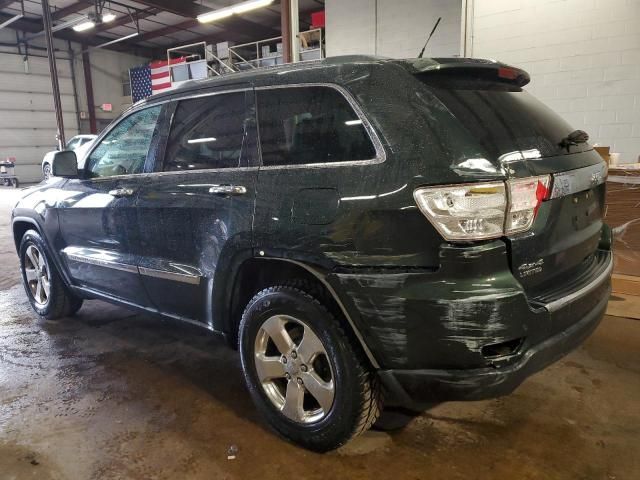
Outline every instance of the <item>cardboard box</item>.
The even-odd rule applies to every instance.
[[[605,161],[609,166],[610,163],[610,147],[608,146],[595,146],[594,148],[600,155]]]

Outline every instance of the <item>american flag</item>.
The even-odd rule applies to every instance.
[[[131,92],[133,103],[152,95],[172,88],[167,60],[158,60],[146,65],[141,66],[130,69]],[[185,62],[186,58],[178,58],[170,60],[172,65]]]

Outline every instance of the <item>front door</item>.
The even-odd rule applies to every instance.
[[[160,125],[162,106],[154,106],[135,112],[124,118],[102,137],[88,157],[80,179],[69,180],[65,186],[66,196],[58,205],[61,236],[62,256],[67,265],[74,284],[81,287],[140,305],[147,306],[149,302],[138,273],[137,264],[139,245],[137,217],[135,204],[141,185],[145,178],[144,173],[148,155],[158,138],[157,131]]]
[[[176,104],[164,159],[140,192],[137,205],[138,219],[143,253],[139,260],[141,278],[156,308],[164,313],[187,320],[204,322],[213,328],[212,301],[217,281],[235,254],[252,253],[252,224],[257,174],[257,148],[253,90],[247,85],[241,91],[236,84],[234,92],[221,92],[197,98],[181,100]]]

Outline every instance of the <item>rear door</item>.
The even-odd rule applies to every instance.
[[[135,204],[140,187],[144,184],[148,157],[155,151],[159,137],[157,133],[163,122],[163,106],[153,106],[134,112],[120,121],[100,140],[87,159],[82,178],[69,180],[65,186],[65,198],[58,204],[63,255],[74,283],[79,286],[144,306],[150,304],[137,271],[137,259],[139,255],[138,225]]]
[[[252,255],[252,225],[258,167],[254,98],[251,85],[234,86],[234,91],[220,92],[176,102],[164,162],[159,163],[140,193],[137,204],[137,219],[140,230],[142,254],[138,262],[142,280],[156,308],[165,313],[188,320],[201,321],[213,326],[212,298],[236,255]]]
[[[366,118],[344,90],[332,85],[300,85],[257,89],[259,126],[262,160],[256,206],[255,231],[256,245],[268,256],[295,258],[307,261],[314,258],[318,263],[332,257],[339,263],[345,258],[364,251],[362,240],[369,237],[369,233],[384,235],[382,222],[369,216],[362,217],[368,206],[366,201],[376,197],[385,182],[378,176],[383,173],[373,165],[384,161],[384,153]],[[361,225],[370,230],[355,232]],[[363,254],[359,259],[366,261]]]

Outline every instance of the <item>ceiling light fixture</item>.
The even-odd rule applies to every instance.
[[[197,17],[197,20],[201,23],[207,23],[229,17],[234,14],[239,14],[267,6],[273,3],[274,0],[248,0],[234,5],[202,14]]]
[[[107,12],[102,14],[102,22],[104,23],[108,23],[116,19],[116,15],[114,13],[110,12]]]
[[[88,30],[89,30],[95,27],[95,22],[91,20],[88,20],[84,22],[77,25],[73,26],[73,30],[77,32],[82,32]]]
[[[56,25],[52,27],[51,31],[54,32],[62,30],[87,21],[88,17],[84,15],[73,19]]]

